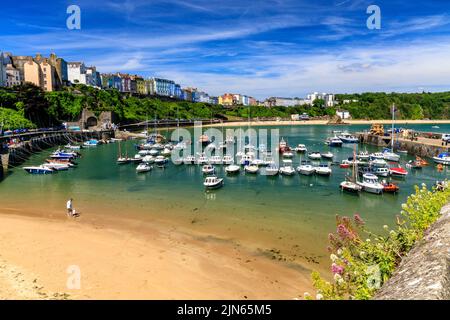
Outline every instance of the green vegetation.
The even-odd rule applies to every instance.
[[[335,108],[325,108],[323,99],[314,101],[312,106],[280,107],[267,108],[262,106],[237,106],[230,108],[202,103],[192,103],[184,101],[164,101],[153,97],[143,96],[133,96],[121,93],[115,90],[101,90],[78,84],[59,92],[45,92],[33,85],[28,83],[14,88],[0,88],[0,107],[18,112],[15,118],[22,114],[24,118],[30,120],[35,126],[42,127],[55,125],[65,121],[73,121],[78,119],[83,109],[88,108],[97,113],[104,111],[114,111],[120,123],[129,123],[157,117],[159,119],[208,119],[213,118],[246,119],[250,113],[251,118],[290,118],[290,115],[306,113],[311,117],[334,116],[337,108],[349,110],[354,119],[387,119],[391,118],[390,109],[391,103],[396,103],[398,111],[397,119],[448,119],[450,115],[450,92],[443,93],[401,94],[369,93],[349,95],[337,95],[336,98],[342,103]],[[19,126],[30,126],[30,124],[16,120],[8,122],[10,127]],[[350,103],[343,103],[344,100],[350,100]]]
[[[394,102],[397,110],[397,119],[401,120],[436,119],[450,119],[450,92],[434,93],[425,93],[419,93],[406,94],[394,93],[389,94],[383,93],[372,93],[336,95],[336,99],[341,102],[340,108],[348,110],[354,119],[389,119],[392,117],[391,112],[391,107]],[[346,100],[350,101],[350,103],[342,104]]]
[[[450,200],[450,189],[438,190],[434,189],[430,191],[424,184],[422,188],[416,187],[416,192],[408,198],[407,202],[402,205],[401,216],[397,217],[396,227],[392,229],[384,225],[385,235],[378,235],[371,232],[364,227],[364,221],[357,215],[352,219],[345,217],[337,217],[337,229],[335,233],[329,235],[331,267],[334,279],[331,283],[325,280],[315,271],[312,275],[313,283],[317,291],[317,299],[333,300],[350,299],[370,299],[376,292],[392,275],[395,269],[417,241],[423,238],[424,232],[439,218],[441,209]]]

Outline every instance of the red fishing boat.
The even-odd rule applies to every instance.
[[[288,145],[286,141],[285,142],[283,138],[282,138],[279,144],[279,151],[280,153],[284,153],[290,151],[291,151],[291,149]]]
[[[399,166],[400,167],[394,167],[389,169],[391,175],[399,177],[404,177],[408,175],[408,171]]]

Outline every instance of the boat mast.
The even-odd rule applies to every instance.
[[[392,123],[391,140],[391,151],[393,154],[394,150],[394,129],[395,113],[395,103],[393,103],[392,108]]]

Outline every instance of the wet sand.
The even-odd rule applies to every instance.
[[[0,298],[5,299],[292,299],[302,297],[304,292],[312,290],[308,274],[276,257],[276,252],[271,255],[257,253],[232,241],[202,234],[194,234],[180,229],[176,230],[161,222],[145,222],[129,219],[107,219],[100,217],[71,219],[60,216],[52,218],[33,216],[32,211],[22,214],[11,208],[0,208]],[[76,278],[72,272],[80,268],[80,288],[68,288],[67,283]]]

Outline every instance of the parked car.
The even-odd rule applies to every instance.
[[[442,134],[442,141],[446,142],[450,142],[450,134]]]

